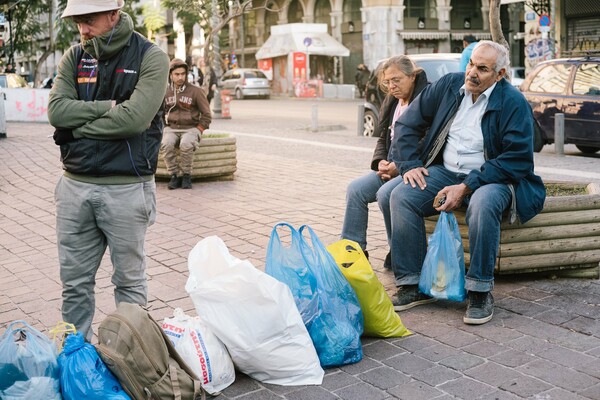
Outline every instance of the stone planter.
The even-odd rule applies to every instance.
[[[525,224],[503,222],[501,229],[499,255],[495,266],[497,274],[507,274],[552,271],[556,272],[560,271],[562,276],[591,277],[598,278],[600,269],[600,185],[593,183],[586,185],[563,184],[564,187],[583,187],[587,193],[582,195],[556,196],[547,197],[543,211]],[[464,210],[459,210],[455,212],[458,221],[465,251],[465,264],[469,265],[469,248]],[[427,218],[426,225],[428,234],[433,232],[437,217]]]
[[[202,138],[199,146],[194,155],[192,175],[192,180],[233,180],[233,174],[237,169],[236,146],[236,138],[227,134],[223,134],[205,133]],[[170,176],[166,168],[162,152],[162,150],[159,154],[157,171],[155,175],[157,180],[168,180]]]

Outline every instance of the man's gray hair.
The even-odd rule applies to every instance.
[[[480,40],[474,48],[473,51],[479,47],[485,46],[490,47],[496,50],[497,55],[497,59],[495,64],[494,69],[497,72],[504,68],[508,72],[510,65],[510,57],[507,48],[502,45],[492,41],[488,40]]]

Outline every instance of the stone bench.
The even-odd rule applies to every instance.
[[[598,278],[600,274],[600,185],[593,183],[586,185],[577,185],[562,183],[553,183],[568,188],[581,188],[588,194],[559,196],[550,196],[546,198],[543,211],[525,224],[503,222],[501,226],[501,234],[499,252],[495,268],[496,274],[506,274],[540,272],[560,272],[560,276],[585,277]],[[458,209],[455,213],[459,226],[465,253],[465,263],[468,268],[470,258],[467,226],[465,220],[465,209]],[[426,218],[426,228],[428,235],[433,232],[438,216]]]
[[[192,176],[192,180],[233,180],[235,171],[237,170],[236,143],[236,138],[227,134],[209,133],[205,133],[202,138],[199,145],[194,154]],[[157,170],[155,176],[158,181],[170,179],[170,175],[167,170],[162,151],[159,154]]]

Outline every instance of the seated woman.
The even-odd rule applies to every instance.
[[[389,58],[382,66],[378,74],[378,83],[387,94],[381,106],[380,113],[381,117],[374,136],[379,136],[371,164],[372,171],[362,177],[356,179],[349,184],[347,191],[347,202],[341,237],[357,242],[368,257],[366,236],[368,221],[368,204],[377,201],[379,191],[391,191],[403,179],[393,179],[399,176],[395,164],[388,161],[388,153],[391,142],[395,122],[408,106],[427,84],[427,77],[424,71],[416,66],[407,56],[402,55]],[[384,215],[384,219],[389,242],[391,228],[389,224],[389,215]],[[391,268],[391,257],[389,252],[384,263],[384,267]]]

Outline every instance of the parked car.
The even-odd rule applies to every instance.
[[[0,88],[25,88],[29,87],[26,80],[21,76],[15,73],[2,73],[0,76]]]
[[[252,96],[270,98],[270,83],[268,79],[262,71],[258,69],[239,68],[235,68],[225,72],[220,80],[220,87],[231,91],[234,95],[236,99],[241,99]]]
[[[580,57],[556,59],[543,62],[537,65],[529,74],[520,87],[532,108],[536,122],[534,144],[534,151],[540,152],[544,145],[554,143],[555,138],[554,134],[555,114],[564,113],[564,143],[573,144],[583,153],[592,154],[600,150],[600,54]]]
[[[381,67],[386,60],[381,60],[371,74],[368,81],[365,93],[365,98],[363,122],[363,136],[374,136],[376,127],[379,122],[379,109],[385,96],[377,82],[377,75]],[[431,53],[429,54],[417,54],[408,56],[420,67],[424,69],[427,75],[429,82],[434,82],[446,74],[452,72],[458,72],[460,68],[460,53]]]

